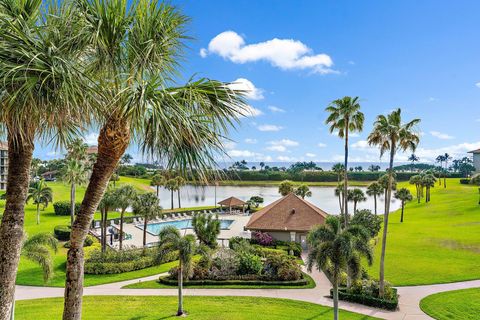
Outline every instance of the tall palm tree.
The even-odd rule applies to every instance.
[[[285,180],[281,182],[279,186],[278,191],[282,196],[285,196],[289,194],[290,193],[294,192],[293,182],[292,184],[292,182],[288,180]]]
[[[404,214],[404,210],[406,202],[412,201],[413,197],[408,188],[402,188],[395,192],[394,197],[399,200],[401,201],[401,217],[400,222],[403,222]]]
[[[184,274],[188,274],[188,270],[190,270],[193,257],[196,251],[197,247],[195,236],[190,234],[190,235],[181,236],[180,231],[173,226],[168,226],[161,230],[159,236],[159,244],[160,242],[159,252],[163,253],[174,252],[178,252],[179,259],[178,274],[178,303],[177,316],[181,316],[184,315],[183,302],[183,284]]]
[[[104,194],[100,202],[98,207],[101,214],[101,248],[102,252],[106,252],[107,242],[107,228],[108,212],[116,209],[117,207],[116,195],[114,189],[109,189]]]
[[[379,292],[380,297],[384,296],[385,283],[384,274],[385,256],[388,226],[388,222],[392,189],[392,183],[394,175],[393,170],[394,157],[397,151],[405,151],[410,150],[414,152],[419,142],[419,133],[415,130],[420,121],[418,118],[405,123],[402,122],[401,109],[396,109],[386,116],[380,114],[374,123],[374,127],[367,140],[370,146],[375,146],[379,147],[381,157],[385,152],[389,152],[390,157],[387,184],[387,192],[385,200],[385,207],[383,231],[381,255],[380,261]]]
[[[421,159],[413,153],[409,156],[408,161],[409,161],[413,164],[412,165],[411,171],[413,172],[414,170],[415,162],[417,162]]]
[[[373,253],[369,243],[369,234],[364,228],[356,226],[342,228],[339,219],[333,216],[329,216],[326,220],[324,225],[316,227],[308,234],[307,239],[310,249],[307,260],[307,267],[310,272],[316,264],[317,269],[326,274],[333,287],[334,315],[334,319],[338,319],[338,287],[340,283],[341,274],[347,271],[352,279],[357,279],[361,272],[361,257],[365,257],[369,264],[372,264]]]
[[[125,185],[115,190],[115,197],[116,207],[120,209],[120,231],[119,246],[119,250],[123,250],[123,230],[124,216],[125,212],[128,208],[132,206],[137,196],[137,193],[134,187],[130,185]]]
[[[157,0],[80,0],[76,2],[82,13],[78,15],[89,34],[89,49],[83,59],[102,94],[96,99],[98,110],[96,118],[100,128],[98,142],[98,154],[80,211],[77,215],[72,229],[71,244],[67,257],[65,297],[63,319],[81,319],[83,268],[83,243],[88,231],[91,220],[111,176],[133,137],[137,139],[141,151],[156,160],[161,159],[166,162],[168,168],[174,167],[185,175],[188,169],[195,169],[196,178],[207,182],[208,168],[214,167],[219,153],[223,154],[223,138],[245,112],[244,91],[233,90],[228,83],[206,79],[192,80],[184,85],[177,85],[176,80],[184,46],[187,17],[170,4],[161,3]]]
[[[424,186],[425,190],[425,202],[430,202],[431,196],[430,198],[431,192],[431,188],[435,186],[436,180],[436,179],[433,173],[427,173],[423,175],[422,174],[421,183],[423,188]]]
[[[444,176],[444,188],[446,188],[446,178],[448,174],[448,162],[453,158],[447,153],[446,152],[443,156],[444,161],[445,165]]]
[[[51,188],[47,186],[47,185],[43,179],[39,181],[34,183],[33,183],[29,190],[26,201],[28,203],[31,199],[36,206],[37,224],[40,224],[40,206],[47,207],[50,202],[52,202],[53,197],[53,193]]]
[[[295,190],[295,194],[303,199],[306,197],[311,197],[312,195],[312,193],[309,188],[306,184],[300,184]]]
[[[76,185],[82,185],[86,183],[88,179],[88,172],[82,162],[76,159],[72,159],[68,160],[64,167],[64,171],[62,175],[62,179],[67,183],[70,184],[70,209],[71,225],[72,227],[75,215],[75,205]]]
[[[411,177],[410,176],[409,183],[415,185],[416,190],[416,194],[417,202],[420,203],[420,200],[422,196],[422,188],[423,190],[422,181],[422,176],[420,175],[415,175]]]
[[[441,180],[443,168],[443,164],[445,160],[445,156],[442,154],[440,155],[438,155],[435,160],[436,160],[437,163],[440,163],[440,167],[438,168],[439,170],[437,171],[438,175],[439,186],[441,186]]]
[[[366,191],[367,195],[375,197],[374,198],[374,212],[376,216],[377,214],[377,197],[381,195],[383,192],[383,187],[377,181],[373,181],[375,182],[370,183]]]
[[[339,183],[335,189],[334,191],[335,195],[336,197],[337,195],[339,202],[340,212],[343,216],[343,210],[344,200],[343,202],[344,196],[344,187],[343,183]]]
[[[180,193],[181,187],[183,187],[186,183],[185,179],[183,177],[179,176],[178,175],[175,179],[176,181],[176,185],[178,201],[178,207],[181,208],[181,200]]]
[[[88,146],[82,139],[78,138],[76,138],[68,144],[67,149],[68,153],[67,154],[67,159],[73,159],[78,161],[84,163],[88,160],[88,156],[87,151]]]
[[[348,156],[349,134],[355,132],[361,132],[363,129],[364,115],[360,110],[359,97],[349,97],[347,96],[341,99],[334,100],[325,110],[330,114],[326,120],[326,124],[330,125],[330,133],[336,132],[340,138],[345,139],[344,169],[348,168]],[[348,201],[346,196],[344,198],[344,213],[345,225],[348,226]],[[347,195],[348,185],[348,174],[346,170],[344,170],[344,196]]]
[[[164,176],[159,173],[156,173],[152,178],[150,185],[156,187],[156,193],[157,197],[159,197],[159,193],[160,187],[164,185],[166,181]]]
[[[177,191],[178,187],[177,180],[173,178],[166,181],[164,185],[165,188],[170,191],[171,195],[171,208],[173,211],[174,207],[174,192]]]
[[[54,6],[40,0],[0,0],[0,74],[0,121],[7,137],[9,165],[7,180],[5,210],[0,228],[0,306],[0,320],[8,318],[13,300],[14,287],[23,238],[24,211],[29,185],[31,164],[35,141],[52,141],[58,145],[65,145],[71,135],[77,132],[80,123],[87,124],[90,114],[88,98],[90,91],[79,66],[77,57],[83,50],[82,40],[89,35],[81,32],[81,25],[72,25],[79,17],[72,12],[69,1],[57,2]]]
[[[348,194],[347,195],[348,201],[350,201],[354,203],[354,208],[353,212],[354,214],[357,210],[357,205],[359,202],[363,202],[367,200],[367,199],[364,193],[361,189],[357,188],[353,188],[355,189],[348,190]]]
[[[133,210],[136,215],[142,216],[144,220],[143,233],[143,245],[145,248],[146,244],[147,227],[148,221],[152,219],[161,214],[161,208],[158,203],[158,199],[154,193],[150,193],[139,194],[135,200],[133,204]]]

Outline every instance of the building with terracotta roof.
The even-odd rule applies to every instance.
[[[87,147],[86,152],[88,155],[93,154],[97,154],[98,152],[98,146],[88,146],[88,149]]]
[[[473,155],[473,164],[476,170],[476,172],[480,172],[480,149],[476,149],[476,150],[469,151],[468,153],[472,153]]]
[[[246,202],[242,200],[232,196],[217,203],[222,207],[230,208],[229,209],[231,212],[232,208],[242,208],[242,211],[244,211],[246,203]]]
[[[8,145],[6,142],[0,141],[0,190],[5,190],[6,188],[7,181],[8,165]]]
[[[272,203],[253,214],[246,226],[245,229],[252,231],[257,231],[266,232],[277,240],[286,241],[294,241],[300,243],[305,247],[306,245],[306,235],[314,226],[324,224],[328,214],[319,208],[292,193],[291,193]]]

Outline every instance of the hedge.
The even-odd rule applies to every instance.
[[[71,227],[68,225],[58,225],[54,227],[54,234],[57,239],[61,241],[66,241],[70,240]]]
[[[198,286],[217,285],[221,286],[238,285],[246,285],[257,286],[261,285],[272,286],[304,286],[308,284],[308,280],[304,278],[299,280],[289,281],[275,281],[253,280],[208,280],[210,279],[202,280],[188,280],[183,282],[183,286]],[[178,283],[176,279],[171,279],[167,276],[162,276],[164,277],[160,277],[158,281],[163,284],[171,286],[177,286]]]
[[[121,262],[86,262],[85,267],[84,274],[115,274],[133,271],[142,269],[153,266],[155,263],[155,258],[146,256],[148,257],[142,257],[131,261]]]
[[[388,300],[375,297],[367,295],[359,294],[347,293],[347,288],[339,288],[338,292],[339,300],[342,300],[357,303],[368,306],[390,310],[396,310],[398,306],[398,298],[397,289],[393,288],[391,289],[394,291],[396,299],[392,300]],[[330,291],[330,297],[333,298],[333,288]]]
[[[471,180],[470,178],[462,178],[461,180],[460,178],[460,183],[463,184],[470,184]]]
[[[69,216],[71,213],[70,207],[71,205],[69,201],[60,201],[53,203],[53,204],[55,215],[62,216]],[[76,203],[75,206],[75,212],[79,212],[81,203]]]

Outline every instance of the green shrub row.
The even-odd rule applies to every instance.
[[[368,306],[389,310],[396,310],[398,306],[398,300],[397,289],[393,288],[395,298],[391,300],[383,299],[375,297],[365,294],[360,294],[348,293],[346,288],[339,288],[338,296],[339,294],[339,300],[342,300],[357,303]],[[330,293],[330,297],[333,297],[333,291],[331,288]]]
[[[131,261],[121,262],[85,262],[85,274],[116,274],[121,273],[138,270],[153,266],[155,263],[155,259],[149,256],[145,256]]]
[[[54,227],[54,235],[58,240],[62,241],[66,241],[70,240],[71,227],[68,225],[58,225]]]
[[[274,281],[252,280],[188,280],[183,282],[183,286],[200,286],[217,285],[221,286],[223,285],[227,286],[232,285],[246,285],[257,286],[261,285],[272,286],[304,286],[308,284],[308,280],[304,278],[300,279],[291,281]],[[173,286],[177,286],[178,283],[176,279],[171,279],[167,276],[159,277],[159,282],[166,285]]]
[[[55,215],[62,216],[68,216],[71,214],[70,203],[69,201],[60,201],[53,203],[53,204]],[[77,212],[81,209],[80,208],[81,203],[76,203],[75,206],[75,212]]]
[[[460,183],[463,184],[469,184],[471,180],[470,178],[462,178],[461,180],[460,178]]]

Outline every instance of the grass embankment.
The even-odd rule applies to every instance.
[[[385,268],[386,279],[397,286],[444,283],[476,279],[480,279],[480,207],[478,203],[478,187],[460,184],[458,179],[447,179],[447,188],[436,185],[431,192],[431,202],[417,204],[415,199],[406,206],[404,222],[400,223],[400,210],[390,215]],[[368,269],[371,277],[378,278],[379,262],[381,246],[381,230],[375,250],[375,260],[373,266]],[[415,196],[414,187],[400,182],[399,187],[408,187]]]
[[[480,314],[480,288],[474,288],[472,289],[468,289],[458,290],[440,293],[428,296],[420,301],[420,305],[421,309],[430,316],[436,319],[442,320],[453,319],[478,319]]]
[[[184,287],[194,289],[200,288],[203,289],[302,289],[315,288],[316,285],[313,279],[309,275],[305,274],[304,275],[308,282],[305,286],[281,285],[277,286],[265,285],[205,285],[201,286],[197,285],[188,285]],[[123,287],[123,288],[134,289],[171,289],[176,288],[176,286],[172,286],[161,283],[157,280],[150,281],[145,281],[132,284]]]
[[[248,297],[205,297],[185,296],[184,306],[189,319],[202,320],[218,319],[227,320],[246,320],[260,318],[264,320],[285,320],[296,319],[300,320],[327,319],[333,319],[332,308],[322,306],[310,303],[283,299]],[[105,319],[114,319],[118,320],[137,319],[147,320],[152,319],[176,319],[177,297],[133,296],[84,296],[82,320]],[[41,320],[60,319],[63,306],[63,299],[59,298],[17,301],[16,306],[16,319],[32,319]],[[339,315],[343,319],[375,319],[367,316],[341,310]]]

